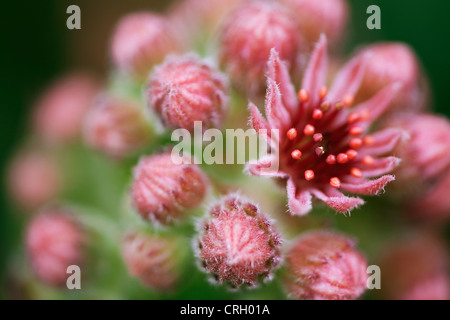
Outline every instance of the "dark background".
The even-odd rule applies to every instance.
[[[36,95],[53,79],[66,71],[74,69],[87,69],[103,77],[106,73],[109,65],[108,52],[109,37],[115,23],[123,13],[146,9],[163,9],[169,5],[169,1],[149,0],[59,0],[19,1],[5,0],[0,6],[0,166],[3,178],[5,166],[14,150],[20,143],[26,133],[29,110]],[[419,57],[430,80],[433,100],[432,107],[438,113],[450,115],[450,106],[448,95],[450,84],[450,26],[448,17],[450,13],[450,0],[425,1],[421,0],[350,0],[352,11],[348,38],[345,44],[346,52],[351,52],[356,46],[376,41],[403,41],[413,47]],[[0,289],[8,256],[21,236],[19,219],[12,214],[8,202],[3,182],[0,186]],[[82,30],[67,30],[66,25],[66,8],[73,3],[81,7]],[[381,8],[381,30],[367,30],[366,25],[366,8],[373,3]]]

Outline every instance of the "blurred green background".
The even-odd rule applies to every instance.
[[[12,153],[26,135],[29,110],[35,97],[51,80],[68,70],[77,69],[89,70],[103,76],[109,67],[108,51],[109,37],[115,23],[122,14],[143,9],[161,10],[169,5],[171,1],[147,0],[130,0],[126,1],[114,0],[55,0],[23,1],[2,1],[0,11],[0,104],[0,166],[3,178],[5,167]],[[349,53],[357,46],[378,41],[403,41],[412,46],[418,55],[429,78],[433,97],[432,107],[437,113],[450,115],[450,107],[447,95],[450,83],[450,25],[447,20],[450,13],[450,1],[440,0],[426,2],[418,0],[403,1],[381,0],[349,0],[352,10],[349,36],[345,45],[345,52]],[[15,244],[21,241],[21,229],[19,219],[13,215],[8,203],[8,197],[2,182],[0,189],[0,299],[4,291],[6,262]],[[79,5],[82,13],[82,30],[69,31],[66,27],[66,8],[73,3]],[[381,8],[381,30],[367,30],[366,25],[366,8],[373,3]]]

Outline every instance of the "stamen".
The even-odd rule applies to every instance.
[[[335,107],[338,111],[339,110],[343,108],[344,106],[344,105],[341,101],[337,101],[339,102],[336,102]]]
[[[372,156],[368,155],[367,155],[365,156],[364,156],[362,160],[363,164],[365,164],[367,166],[372,166],[374,162],[374,158]]]
[[[298,92],[298,97],[301,102],[303,103],[307,102],[309,98],[309,95],[307,91],[308,90],[302,89]]]
[[[315,142],[319,142],[323,140],[323,135],[321,133],[317,133],[313,135],[313,139]]]
[[[351,139],[349,144],[351,148],[356,149],[360,148],[361,147],[363,143],[362,139],[358,138],[353,138]]]
[[[328,101],[324,101],[323,104],[322,102],[320,107],[323,112],[327,112],[331,107],[331,103]]]
[[[329,155],[326,160],[326,163],[332,165],[336,163],[336,156],[332,155]]]
[[[338,179],[340,178],[334,177],[330,179],[330,185],[334,188],[339,188],[341,185],[341,181]]]
[[[302,152],[300,150],[296,149],[291,152],[291,157],[294,159],[299,160],[302,156]]]
[[[318,147],[315,149],[315,153],[318,155],[316,156],[320,156],[324,154],[325,152],[323,147]]]
[[[348,115],[347,120],[348,124],[353,124],[360,120],[360,114],[356,113],[357,112],[353,112]]]
[[[363,143],[368,146],[372,145],[375,141],[374,137],[371,135],[366,135],[363,139]]]
[[[322,86],[319,91],[319,95],[320,99],[324,99],[326,96],[328,92],[328,91],[327,87],[323,86]]]
[[[356,168],[352,168],[350,172],[352,176],[353,176],[357,178],[361,178],[362,176],[362,171],[360,169]]]
[[[348,158],[347,154],[343,153],[339,153],[337,156],[337,162],[341,164],[344,164],[348,162]]]
[[[292,128],[288,130],[286,134],[289,140],[294,140],[297,136],[297,130],[294,128]]]
[[[307,124],[304,128],[304,134],[307,135],[313,135],[315,132],[315,127],[309,124]]]
[[[314,179],[314,171],[312,170],[306,170],[304,174],[305,175],[305,179],[308,181],[312,181],[310,180]]]
[[[346,154],[349,160],[353,160],[357,157],[358,153],[356,150],[350,149],[346,152]]]
[[[346,94],[343,99],[343,103],[345,107],[349,107],[353,104],[354,100],[354,96],[350,94]]]
[[[355,126],[353,127],[351,127],[349,131],[350,135],[357,136],[361,135],[363,133],[363,129],[361,127]]]
[[[319,109],[314,109],[312,116],[312,118],[316,120],[320,120],[323,116],[323,111]]]

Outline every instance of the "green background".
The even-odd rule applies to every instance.
[[[37,1],[2,1],[0,7],[0,165],[3,178],[5,167],[12,153],[26,135],[29,110],[36,95],[53,79],[66,71],[76,68],[88,69],[101,75],[105,73],[109,64],[107,51],[109,36],[115,21],[124,13],[143,9],[161,9],[168,5],[168,1],[138,0],[131,1],[105,0],[66,1],[62,0],[41,0]],[[448,17],[450,13],[450,1],[444,0],[427,1],[411,0],[351,0],[352,12],[348,38],[345,44],[346,52],[351,52],[355,47],[376,41],[404,41],[413,47],[421,61],[430,81],[433,99],[432,108],[436,112],[450,116],[450,109],[448,95],[450,84],[450,26]],[[5,291],[1,289],[4,282],[6,263],[16,243],[21,240],[21,220],[13,216],[3,182],[0,187],[0,299]],[[82,30],[69,31],[66,27],[66,8],[71,4],[76,4],[80,6],[82,14]],[[366,8],[373,3],[381,8],[381,30],[367,30],[366,25]]]

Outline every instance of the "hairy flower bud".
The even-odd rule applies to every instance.
[[[33,269],[41,280],[48,284],[57,286],[65,284],[68,276],[67,272],[67,268],[72,265],[79,265],[82,261],[82,252],[83,234],[78,224],[68,215],[67,211],[60,209],[55,208],[48,209],[36,216],[29,224],[26,234],[26,244],[28,253],[32,263]]]
[[[22,207],[26,209],[35,209],[49,202],[55,198],[61,189],[61,174],[57,165],[50,156],[40,152],[29,151],[17,155],[13,160],[10,166],[8,174],[8,185],[12,198]]]
[[[382,270],[381,285],[381,294],[384,299],[407,300],[445,300],[450,299],[450,279],[448,273],[448,249],[440,242],[430,236],[420,235],[390,244],[389,247],[385,248],[384,254],[380,262],[380,269]]]
[[[119,69],[140,79],[145,79],[153,66],[162,62],[167,54],[176,52],[180,52],[181,48],[168,20],[164,17],[153,13],[141,12],[129,14],[119,21],[112,39],[111,49],[113,62]]]
[[[192,209],[200,205],[206,194],[209,183],[207,178],[199,166],[192,164],[177,164],[173,162],[170,153],[154,155],[142,158],[134,169],[134,179],[132,189],[132,200],[136,209],[143,218],[163,224],[168,224],[172,221],[181,219],[186,217],[188,209]]]
[[[287,61],[291,72],[297,67],[300,43],[295,17],[285,8],[276,2],[262,1],[249,1],[244,3],[229,15],[221,29],[220,38],[220,61],[231,78],[236,88],[246,91],[252,95],[256,95],[264,92],[265,82],[265,74],[267,70],[267,63],[272,47],[278,51],[281,59]]]
[[[166,126],[173,128],[183,128],[189,130],[193,130],[195,121],[202,121],[203,128],[219,127],[222,122],[225,112],[228,107],[227,85],[224,75],[211,66],[194,55],[186,55],[182,56],[169,56],[164,63],[156,68],[150,78],[147,90],[147,99],[151,108],[160,116]]]
[[[291,296],[298,299],[331,300],[356,299],[365,291],[367,278],[367,264],[366,260],[360,252],[355,249],[355,242],[351,239],[344,235],[325,231],[313,231],[303,235],[298,239],[290,250],[287,257],[287,274],[285,280],[285,285],[288,292]]]
[[[72,74],[54,83],[39,99],[32,119],[34,128],[40,137],[44,138],[47,142],[57,143],[71,141],[80,137],[83,120],[86,112],[90,107],[98,89],[98,85],[96,81],[86,74]]]
[[[319,40],[320,34],[324,33],[332,44],[336,44],[342,38],[348,20],[349,10],[346,0],[280,0],[280,2],[292,10],[298,21],[300,32],[311,48]]]
[[[274,270],[280,264],[280,249],[282,241],[281,236],[273,226],[273,222],[262,214],[256,205],[236,195],[229,195],[210,208],[207,219],[201,223],[200,237],[198,244],[198,256],[201,260],[202,267],[214,276],[215,280],[220,283],[229,283],[234,287],[238,287],[244,284],[251,286],[256,286],[259,277],[270,279]]]
[[[143,283],[148,286],[158,290],[169,290],[173,288],[179,279],[180,273],[179,266],[181,258],[179,250],[179,245],[176,239],[172,239],[168,237],[149,235],[141,233],[133,233],[126,236],[123,242],[123,248],[122,252],[125,263],[131,276],[138,278]]]
[[[87,115],[84,130],[84,138],[88,145],[114,157],[123,157],[131,154],[143,147],[150,137],[150,128],[138,103],[128,99],[124,99],[107,96],[102,96],[96,103]]]

